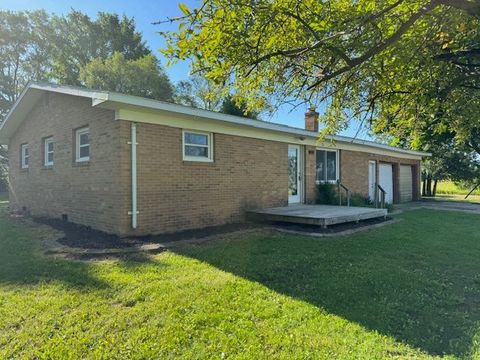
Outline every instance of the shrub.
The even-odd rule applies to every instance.
[[[316,202],[317,204],[334,205],[338,205],[338,199],[336,185],[332,184],[324,183],[322,183],[317,185],[317,191]]]

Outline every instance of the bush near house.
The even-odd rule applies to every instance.
[[[316,204],[333,205],[339,205],[338,190],[337,185],[328,183],[317,184],[317,189]],[[367,197],[361,194],[353,193],[350,198],[350,206],[363,207],[375,207],[375,204]],[[393,205],[388,203],[385,206],[389,212],[393,211]],[[345,194],[342,194],[342,205],[346,205],[347,202]]]

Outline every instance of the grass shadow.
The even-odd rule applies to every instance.
[[[306,301],[329,312],[406,343],[434,355],[448,354],[466,357],[471,350],[473,338],[480,322],[480,261],[480,220],[478,216],[459,213],[428,210],[417,210],[404,213],[404,221],[381,229],[345,238],[319,239],[297,236],[262,233],[245,236],[240,240],[218,241],[196,246],[186,246],[176,249],[176,253],[203,261],[223,270],[262,284],[277,292]]]

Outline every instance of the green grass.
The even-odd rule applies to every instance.
[[[437,185],[437,194],[456,195],[467,195],[471,190],[471,188],[463,188],[451,181],[440,181]],[[473,195],[480,196],[480,187],[479,187],[471,194],[471,196]]]
[[[341,238],[321,239],[265,233],[250,233],[201,245],[191,245],[150,257],[91,262],[71,261],[46,257],[39,251],[43,239],[54,234],[50,228],[8,218],[4,203],[0,205],[0,359],[78,359],[223,358],[343,359],[426,358],[444,354],[453,357],[480,357],[480,216],[420,209],[405,213],[401,222],[374,231]]]

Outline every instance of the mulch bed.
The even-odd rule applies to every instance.
[[[188,230],[172,233],[138,237],[121,237],[96,230],[86,226],[76,224],[58,219],[44,218],[34,218],[35,221],[49,226],[60,231],[64,232],[64,236],[56,241],[61,244],[72,248],[91,249],[121,249],[139,246],[149,243],[168,243],[183,240],[200,239],[212,236],[226,234],[237,231],[263,228],[265,225],[280,229],[308,233],[318,233],[333,234],[349,230],[357,229],[385,222],[391,220],[388,216],[386,220],[382,218],[364,220],[357,223],[353,222],[341,224],[332,225],[325,229],[315,225],[284,223],[286,222],[273,222],[261,224],[255,223],[246,223],[230,224],[219,226],[207,227],[202,229]]]
[[[253,229],[262,227],[262,225],[250,223],[229,224],[220,226],[208,227],[201,229],[180,231],[179,232],[137,237],[121,237],[96,230],[86,226],[76,224],[58,219],[44,218],[34,218],[35,221],[49,226],[57,230],[64,232],[65,236],[57,240],[58,243],[69,247],[87,249],[120,249],[143,245],[149,243],[167,243],[181,240],[196,239],[225,234],[235,231]]]

